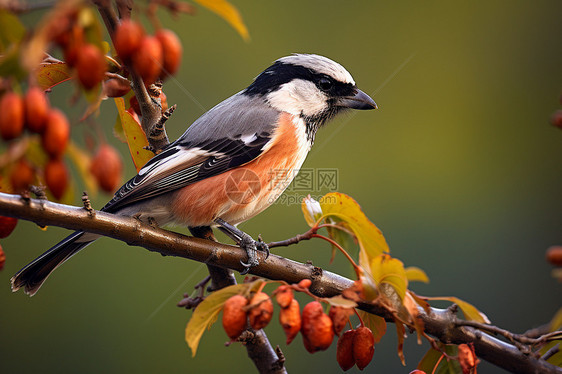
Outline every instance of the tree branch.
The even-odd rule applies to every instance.
[[[150,226],[130,217],[124,217],[98,211],[93,212],[82,208],[53,203],[44,200],[24,198],[14,195],[0,193],[0,214],[30,221],[42,226],[58,226],[73,230],[85,231],[107,236],[166,255],[181,257],[224,268],[228,268],[238,271],[244,270],[239,261],[246,258],[245,251],[237,247],[191,237]],[[419,316],[424,321],[425,332],[436,337],[443,342],[452,344],[473,343],[477,354],[481,358],[507,370],[519,373],[543,373],[562,374],[562,368],[556,367],[530,354],[525,354],[515,347],[471,326],[459,326],[459,320],[452,311],[433,308],[427,313],[419,307]],[[353,285],[352,280],[311,265],[299,263],[273,254],[265,261],[265,254],[259,253],[262,257],[259,265],[251,268],[250,272],[255,275],[274,280],[283,280],[289,283],[296,283],[303,279],[312,279],[311,292],[320,297],[328,297],[335,296]],[[359,308],[382,317],[389,321],[393,321],[393,316],[383,308],[370,305],[359,305]]]

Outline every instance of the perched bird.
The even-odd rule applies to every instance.
[[[185,225],[191,228],[217,226],[238,242],[248,253],[248,262],[243,264],[247,269],[258,264],[256,250],[269,251],[263,242],[255,240],[234,226],[253,217],[271,205],[281,194],[301,167],[313,143],[318,128],[344,109],[373,109],[377,106],[369,96],[357,88],[351,74],[339,64],[325,57],[311,54],[296,54],[279,59],[254,79],[250,86],[215,106],[194,122],[182,136],[149,161],[137,174],[118,190],[101,211],[128,216],[162,225],[173,223]],[[34,295],[53,270],[99,237],[99,235],[76,231],[19,271],[11,280],[14,293],[23,286],[27,294]]]

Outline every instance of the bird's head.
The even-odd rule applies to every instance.
[[[277,60],[257,77],[254,81],[243,93],[252,96],[259,95],[270,105],[278,110],[299,116],[305,120],[313,137],[316,129],[343,109],[377,109],[376,103],[366,94],[358,89],[350,73],[339,64],[325,57],[312,54],[295,54]]]

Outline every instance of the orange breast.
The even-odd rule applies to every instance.
[[[242,166],[203,180],[185,187],[177,192],[172,209],[176,222],[191,226],[201,226],[210,225],[215,219],[219,217],[232,224],[237,224],[250,218],[262,211],[275,201],[293,179],[295,173],[294,169],[300,168],[308,152],[308,146],[304,144],[304,129],[300,129],[298,124],[293,121],[293,116],[284,112],[280,117],[279,124],[275,134],[264,153],[254,160]]]

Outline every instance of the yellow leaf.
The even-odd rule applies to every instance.
[[[235,295],[243,293],[248,288],[248,284],[241,284],[227,287],[214,292],[208,296],[198,305],[193,314],[186,327],[185,334],[185,340],[192,351],[192,355],[195,356],[199,342],[205,330],[209,328],[217,319],[218,315],[227,299]]]
[[[138,172],[146,163],[149,160],[155,155],[143,147],[148,146],[148,141],[144,132],[140,124],[125,108],[125,104],[123,98],[115,98],[115,101],[120,119],[130,152],[135,166]]]
[[[383,253],[389,252],[389,248],[382,233],[365,215],[356,201],[347,195],[340,193],[335,192],[327,194],[320,199],[320,204],[325,218],[329,217],[333,217],[337,220],[345,222],[348,228],[352,230],[358,241],[360,248],[359,262],[362,267],[368,267],[371,260]]]
[[[375,344],[379,342],[385,334],[387,326],[385,319],[379,316],[359,310],[357,310],[359,315],[367,327],[372,331],[374,339]]]
[[[458,305],[461,310],[462,310],[465,317],[468,320],[476,321],[476,322],[489,324],[491,323],[487,316],[471,304],[460,299],[456,297],[428,297],[427,300],[442,300],[449,301]]]
[[[400,260],[393,258],[386,254],[382,254],[372,259],[370,266],[371,275],[378,286],[382,283],[386,283],[392,286],[402,301],[404,299],[408,284],[403,264]]]
[[[66,63],[62,62],[57,63],[41,63],[35,73],[38,85],[41,89],[46,90],[51,88],[59,84],[72,79],[72,75],[70,70]]]
[[[416,281],[422,282],[425,283],[429,283],[429,279],[426,273],[421,269],[417,267],[409,267],[405,268],[406,275],[409,282]]]
[[[243,21],[241,16],[238,10],[231,4],[225,0],[195,0],[196,2],[205,7],[211,11],[215,13],[226,21],[237,31],[244,40],[244,41],[248,42],[250,39],[249,33],[247,28]]]
[[[91,197],[96,195],[98,191],[98,186],[95,178],[90,171],[91,157],[84,151],[78,147],[76,145],[73,141],[70,141],[67,147],[67,153],[68,157],[72,160],[85,184],[89,196]]]

